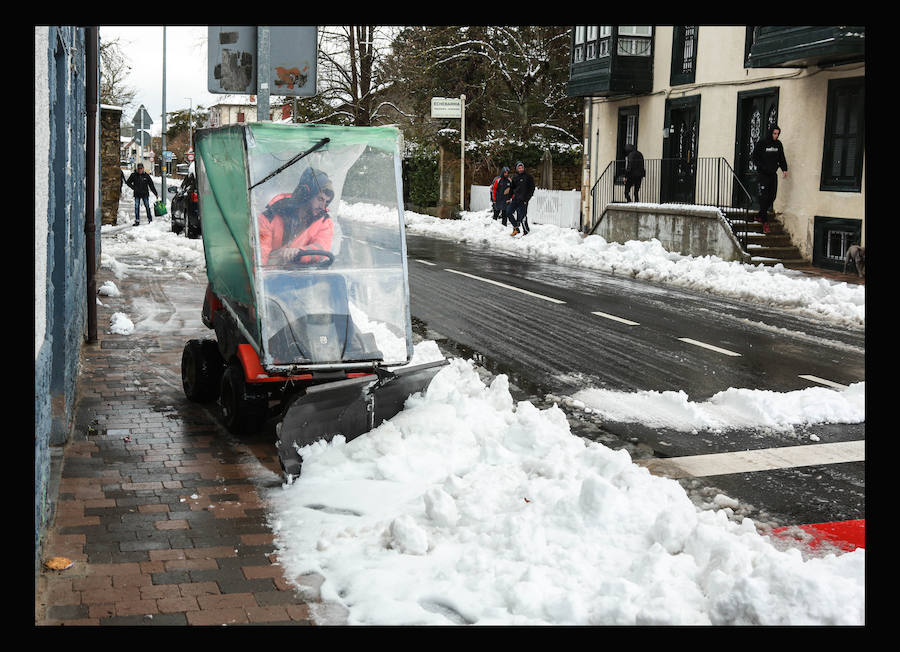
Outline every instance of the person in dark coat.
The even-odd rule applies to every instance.
[[[516,172],[511,181],[511,198],[508,208],[508,214],[513,226],[512,237],[521,232],[523,236],[530,232],[527,220],[527,214],[528,202],[535,192],[535,183],[533,177],[526,171],[523,163],[520,161],[516,163]]]
[[[132,173],[125,182],[132,190],[134,194],[135,206],[135,219],[134,226],[139,226],[140,204],[143,203],[147,213],[148,223],[152,223],[152,215],[149,204],[149,194],[151,191],[158,200],[158,194],[152,179],[144,170],[143,164],[138,163],[136,172]]]
[[[511,180],[509,176],[509,168],[505,166],[501,169],[501,173],[496,182],[496,186],[492,189],[493,217],[494,220],[500,218],[503,226],[507,227],[507,209],[510,199],[510,190]]]
[[[625,186],[624,190],[626,202],[632,202],[630,195],[632,187],[634,190],[634,201],[639,202],[639,194],[642,181],[645,175],[644,158],[641,152],[633,145],[629,143],[625,145],[624,149],[626,154],[625,161],[625,174],[624,172]]]
[[[759,191],[759,211],[756,220],[762,223],[764,233],[769,233],[768,212],[773,205],[777,194],[778,179],[777,174],[779,166],[782,170],[784,178],[788,177],[788,168],[782,143],[779,139],[781,131],[777,124],[770,129],[766,138],[758,141],[750,159],[756,165]]]

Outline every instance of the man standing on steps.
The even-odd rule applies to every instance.
[[[756,165],[758,177],[759,197],[759,212],[757,218],[763,225],[764,233],[769,233],[768,214],[769,208],[773,207],[777,192],[778,181],[777,174],[779,166],[783,171],[783,175],[786,179],[788,172],[788,166],[785,158],[783,146],[779,139],[782,130],[776,125],[771,128],[767,137],[758,141],[751,157],[751,161]]]

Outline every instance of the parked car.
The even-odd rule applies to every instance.
[[[201,234],[201,225],[199,207],[199,198],[196,177],[192,163],[188,174],[182,182],[171,202],[171,230],[177,234],[185,231],[188,238],[199,238]]]

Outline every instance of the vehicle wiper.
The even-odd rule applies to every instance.
[[[330,138],[325,137],[309,149],[295,156],[261,180],[250,186],[248,190],[250,190],[274,177],[309,154],[319,149],[330,141]]]

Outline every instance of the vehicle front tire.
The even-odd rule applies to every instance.
[[[243,435],[257,432],[263,428],[267,417],[267,398],[265,394],[257,391],[246,383],[243,369],[239,363],[235,361],[228,365],[225,369],[221,379],[219,395],[219,399],[226,428],[234,434]]]
[[[218,397],[221,379],[224,369],[224,362],[218,349],[217,343],[213,340],[202,340],[192,339],[187,342],[183,351],[181,367],[182,384],[186,396],[189,400],[197,402],[206,402],[214,400]]]

